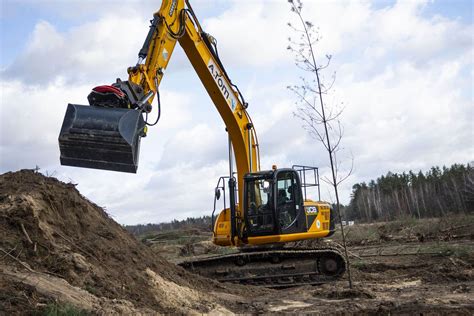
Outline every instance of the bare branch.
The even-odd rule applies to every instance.
[[[327,61],[326,65],[318,67],[317,71],[318,70],[319,71],[324,69],[328,67],[330,63],[332,56],[333,55],[326,55]]]
[[[354,166],[354,159],[352,155],[351,160],[351,165],[350,169],[346,175],[340,179],[339,180],[336,184],[337,185],[338,185],[344,181],[349,177],[352,175]]]
[[[333,180],[331,180],[325,176],[321,177],[321,179],[322,180],[326,183],[332,186],[334,186],[333,182],[331,181]]]

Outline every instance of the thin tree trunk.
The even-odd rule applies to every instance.
[[[419,201],[418,197],[416,193],[416,190],[414,190],[413,186],[410,186],[410,194],[411,192],[412,199],[414,202],[417,213],[418,219],[421,218],[420,213],[419,205]]]
[[[420,188],[421,195],[421,199],[424,211],[424,216],[426,216],[427,212],[427,211],[424,195],[423,189],[423,185],[421,185]]]
[[[460,208],[460,210],[462,213],[466,213],[466,208],[464,204],[464,202],[462,198],[460,190],[458,190],[458,187],[454,178],[451,178],[451,181],[453,185],[454,189],[454,194],[456,199],[459,204]]]
[[[402,215],[402,209],[398,196],[398,191],[394,191],[393,194],[398,207],[398,214],[400,218]]]
[[[412,218],[413,214],[410,201],[407,193],[408,189],[406,187],[402,189],[402,198],[405,197],[406,205],[408,213]]]

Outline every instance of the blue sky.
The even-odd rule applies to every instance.
[[[141,160],[138,175],[132,175],[59,166],[57,137],[67,103],[87,104],[86,97],[92,87],[113,82],[118,76],[126,80],[126,68],[134,63],[147,31],[149,20],[160,1],[109,1],[9,1],[1,0],[1,52],[0,69],[1,99],[0,172],[40,166],[44,172],[75,183],[83,194],[108,210],[119,222],[128,224],[166,221],[211,213],[213,187],[218,177],[227,173],[226,136],[222,122],[181,48],[177,46],[160,88],[163,106],[162,120],[142,142]],[[432,166],[471,162],[474,156],[473,45],[472,1],[375,1],[305,1],[304,16],[320,27],[323,38],[318,45],[318,55],[333,54],[333,61],[325,76],[337,72],[337,81],[328,101],[329,106],[344,102],[345,108],[342,119],[345,130],[342,172],[347,170],[350,156],[354,157],[354,173],[342,186],[342,200],[348,203],[352,184],[373,179],[389,171],[426,170]],[[294,97],[286,87],[297,82],[301,72],[294,66],[293,57],[285,50],[290,33],[286,23],[292,19],[286,1],[218,1],[197,0],[191,1],[204,29],[218,39],[220,55],[233,82],[237,83],[250,104],[249,111],[257,128],[262,152],[262,168],[267,169],[276,164],[281,167],[302,164],[320,166],[322,175],[328,175],[328,160],[320,145],[308,136],[294,116]],[[15,112],[15,121],[10,116],[12,104],[20,104],[23,110]],[[321,189],[323,200],[333,199],[327,187]]]

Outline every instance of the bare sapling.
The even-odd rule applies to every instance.
[[[323,63],[317,62],[316,47],[320,40],[319,30],[311,22],[304,19],[302,13],[303,5],[301,0],[289,0],[291,11],[298,17],[296,24],[288,23],[293,35],[288,38],[289,42],[287,49],[294,54],[296,66],[305,72],[300,78],[302,83],[288,87],[297,97],[296,103],[297,107],[293,114],[303,122],[303,127],[311,137],[323,145],[329,156],[332,178],[323,177],[322,180],[329,184],[334,190],[335,198],[335,209],[340,226],[345,257],[347,262],[347,270],[350,288],[352,288],[352,281],[349,260],[341,214],[338,188],[339,184],[348,178],[352,172],[353,166],[353,158],[349,171],[342,176],[339,172],[341,165],[337,158],[341,148],[341,141],[343,137],[343,127],[340,121],[340,117],[343,112],[342,103],[330,105],[324,101],[333,87],[336,77],[333,71],[328,84],[324,78],[322,71],[329,67],[332,56],[326,55]]]

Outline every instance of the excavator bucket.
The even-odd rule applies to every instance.
[[[68,105],[59,137],[60,161],[62,165],[109,170],[136,173],[138,165],[140,141],[141,137],[145,136],[145,123],[140,111],[120,108],[110,108],[69,104]]]

